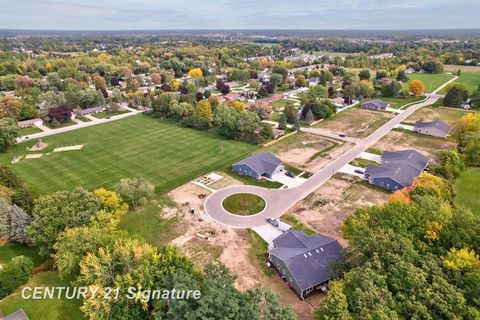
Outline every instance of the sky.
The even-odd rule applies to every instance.
[[[480,0],[299,0],[136,0],[0,0],[0,29],[79,30],[153,30],[176,29],[358,29],[439,29],[480,28]]]

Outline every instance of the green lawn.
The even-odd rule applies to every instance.
[[[390,107],[392,108],[399,109],[408,104],[419,101],[423,100],[425,99],[424,95],[419,97],[397,98],[389,97],[383,97],[379,98],[390,103]]]
[[[61,122],[56,126],[52,126],[51,122],[48,122],[48,121],[44,123],[45,126],[52,129],[56,129],[71,126],[77,124],[76,122],[70,120],[66,122]]]
[[[455,203],[466,207],[471,209],[475,214],[480,215],[480,196],[479,198],[480,190],[480,168],[470,168],[463,172],[457,180],[454,188],[456,196],[455,197]]]
[[[233,214],[238,215],[251,215],[256,214],[262,211],[265,207],[265,201],[260,197],[256,195],[248,193],[238,193],[225,198],[222,204],[225,210]]]
[[[272,106],[280,108],[282,108],[290,104],[294,104],[295,102],[288,99],[281,99],[274,101],[272,104]]]
[[[455,83],[459,83],[464,85],[470,93],[472,93],[477,90],[480,84],[480,72],[462,72],[458,79],[453,82]],[[446,94],[445,90],[441,90],[441,92],[439,93]]]
[[[304,233],[308,235],[312,235],[316,233],[315,231],[306,226],[294,217],[290,215],[284,215],[279,219],[281,220],[288,224],[292,226],[292,229],[297,230],[303,231]]]
[[[91,119],[85,116],[76,116],[76,120],[77,119],[83,122],[88,122],[92,121]]]
[[[373,166],[378,165],[378,163],[374,161],[365,159],[357,158],[350,162],[351,165],[365,168],[369,166]]]
[[[0,302],[0,310],[6,315],[12,313],[21,308],[22,308],[30,320],[50,320],[55,319],[70,320],[85,319],[79,308],[81,305],[81,300],[66,300],[62,299],[44,300],[40,300],[22,299],[21,294],[21,287],[15,292]],[[64,287],[68,286],[71,287],[70,280],[64,280],[60,279],[57,272],[50,271],[48,272],[42,272],[32,276],[26,286],[33,287]]]
[[[125,111],[111,112],[99,112],[95,114],[93,114],[93,117],[100,119],[104,119],[105,118],[130,112],[129,110],[123,110]]]
[[[159,192],[169,190],[203,174],[219,168],[223,168],[254,152],[259,147],[237,141],[224,139],[213,132],[206,132],[181,127],[171,122],[160,120],[143,115],[137,115],[120,120],[51,136],[41,139],[50,145],[42,152],[47,153],[57,146],[64,146],[81,144],[85,145],[82,150],[54,153],[35,159],[25,159],[15,165],[9,164],[14,155],[24,155],[26,148],[33,145],[38,141],[31,141],[16,145],[13,150],[0,156],[0,162],[7,165],[40,195],[60,190],[70,190],[80,185],[90,189],[101,187],[112,188],[121,178],[132,177],[144,177],[154,183]]]
[[[229,166],[229,167],[221,171],[224,173],[239,181],[243,182],[244,184],[257,186],[267,188],[272,188],[277,189],[283,185],[279,182],[275,181],[263,180],[257,180],[248,176],[246,176],[240,175],[232,171],[231,170],[231,166]]]
[[[24,136],[33,134],[41,132],[43,132],[40,128],[34,127],[29,127],[25,128],[21,128],[19,131],[19,136]]]
[[[166,196],[162,195],[148,202],[145,206],[137,208],[136,210],[130,210],[121,220],[119,228],[126,230],[131,236],[139,236],[149,243],[158,247],[164,246],[178,235],[175,226],[178,220],[176,217],[174,217],[167,219],[161,217],[160,213],[163,207],[172,207],[176,204]]]
[[[23,255],[31,259],[35,266],[39,265],[45,260],[39,256],[36,248],[12,242],[7,243],[0,243],[0,264],[8,263],[10,259],[16,256]]]
[[[408,86],[409,82],[415,79],[421,80],[425,84],[426,92],[428,93],[433,91],[439,87],[443,84],[448,81],[454,77],[453,75],[445,74],[438,74],[418,73],[414,73],[412,74],[408,74],[409,81],[405,83],[404,82],[404,87],[408,89]]]

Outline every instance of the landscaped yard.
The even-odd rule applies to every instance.
[[[284,108],[286,105],[293,104],[296,102],[288,99],[280,99],[275,101],[272,104],[272,106],[280,108]]]
[[[48,122],[48,121],[44,123],[45,126],[52,129],[56,129],[71,126],[77,124],[76,122],[69,120],[70,121],[63,122],[59,122],[58,125],[54,126],[51,122]]]
[[[33,134],[41,132],[43,132],[40,128],[34,127],[26,127],[28,128],[23,128],[19,129],[19,136],[24,136]]]
[[[22,308],[30,320],[47,320],[56,319],[69,320],[86,319],[79,308],[82,304],[81,300],[51,299],[34,300],[32,299],[22,299],[21,294],[21,287],[15,292],[0,302],[0,309],[3,314],[7,315],[16,311],[21,308]],[[49,271],[39,273],[31,277],[26,286],[31,287],[71,287],[70,280],[63,280],[59,278],[59,272]]]
[[[409,82],[415,79],[422,80],[425,85],[426,91],[427,93],[432,92],[443,84],[448,81],[454,77],[453,75],[445,74],[438,74],[418,73],[414,73],[412,74],[408,74],[409,81],[405,83],[404,82],[404,87],[408,89],[408,86]]]
[[[0,155],[0,162],[9,165],[16,174],[41,195],[60,190],[70,190],[80,185],[90,189],[101,187],[112,188],[121,178],[132,177],[144,177],[152,182],[160,192],[171,189],[201,175],[216,169],[225,167],[257,150],[256,146],[237,141],[223,139],[214,132],[205,132],[181,127],[173,123],[141,115],[137,115],[120,120],[51,136],[41,139],[50,145],[42,151],[45,155],[37,159],[25,159],[14,165],[10,164],[12,157],[26,154],[26,148],[33,145],[38,141],[31,141],[16,145],[9,153]],[[52,153],[46,156],[57,146],[66,146],[84,144],[82,150]]]
[[[470,168],[463,172],[457,180],[454,188],[455,192],[455,203],[458,205],[462,205],[466,207],[471,209],[475,214],[480,215],[480,196],[479,198],[480,190],[480,168]]]
[[[112,112],[108,112],[106,111],[97,113],[93,115],[95,118],[102,119],[113,116],[123,114],[131,112],[128,110],[123,110],[125,111]]]
[[[265,207],[265,201],[260,197],[256,195],[248,193],[241,193],[232,195],[223,200],[223,205],[224,209],[233,214],[238,215],[251,215],[256,214],[262,211]]]
[[[0,243],[0,265],[4,264],[9,262],[11,258],[21,255],[25,256],[31,259],[35,266],[40,265],[44,259],[38,255],[36,248],[32,247],[28,247],[28,246],[13,242],[6,243]]]

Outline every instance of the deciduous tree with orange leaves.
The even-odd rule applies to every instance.
[[[415,96],[419,96],[423,95],[425,91],[425,87],[424,83],[420,80],[412,80],[409,85],[409,91],[413,93]]]

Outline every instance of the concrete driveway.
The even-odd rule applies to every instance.
[[[280,230],[281,229],[275,227],[269,223],[267,223],[257,227],[253,227],[252,230],[256,232],[264,241],[268,243],[269,247],[273,247],[273,240],[279,236],[284,232]]]
[[[381,155],[379,155],[367,152],[363,152],[357,157],[359,158],[376,162],[380,164],[381,164]]]
[[[361,179],[365,179],[364,174],[359,172],[363,172],[366,170],[366,169],[362,167],[355,166],[348,164],[347,164],[339,170],[340,173],[344,173],[356,176],[360,178]],[[356,172],[357,170],[358,172]]]
[[[272,176],[272,180],[276,181],[281,183],[289,188],[296,187],[300,185],[306,181],[307,179],[300,177],[297,176],[292,178],[287,175],[286,175],[285,171],[281,171],[276,173]]]
[[[411,125],[399,124],[396,127],[396,128],[405,130],[414,131],[414,126]]]

